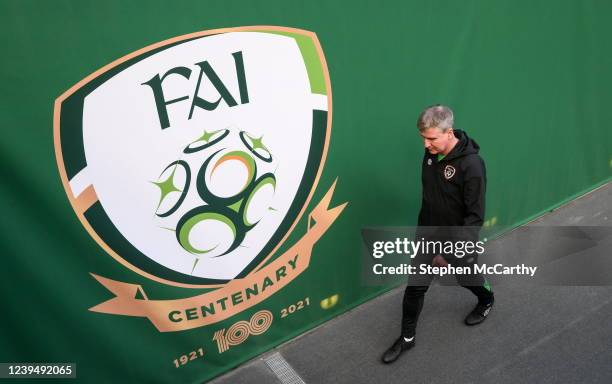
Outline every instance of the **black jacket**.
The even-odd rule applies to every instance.
[[[418,220],[418,226],[466,226],[479,227],[483,224],[485,212],[486,173],[484,160],[479,156],[479,145],[464,132],[460,130],[453,130],[459,141],[447,156],[438,162],[438,155],[432,155],[426,149],[422,165],[422,178],[423,198]],[[478,240],[478,228],[469,229],[465,228],[461,233],[464,240]]]

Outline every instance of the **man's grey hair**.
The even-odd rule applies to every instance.
[[[452,110],[448,107],[440,104],[437,104],[426,108],[419,116],[417,122],[417,127],[421,132],[429,128],[435,127],[440,129],[446,132],[449,128],[453,128],[454,122],[454,118]]]

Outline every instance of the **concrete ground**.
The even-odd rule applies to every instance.
[[[416,347],[403,355],[392,366],[380,363],[380,356],[398,336],[404,286],[388,292],[330,321],[302,336],[278,347],[213,380],[213,384],[267,383],[508,383],[612,383],[612,286],[527,286],[517,281],[509,280],[495,287],[496,303],[487,321],[476,327],[467,327],[461,322],[475,303],[475,298],[462,288],[433,284],[428,292],[418,327]],[[612,183],[602,187],[540,218],[528,225],[559,225],[612,226]]]

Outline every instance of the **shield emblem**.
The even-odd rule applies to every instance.
[[[331,130],[331,91],[328,71],[319,41],[313,32],[281,27],[241,27],[200,32],[167,40],[136,51],[106,66],[79,82],[56,100],[54,124],[55,147],[59,171],[70,202],[85,228],[104,250],[123,265],[148,278],[171,285],[186,287],[208,287],[246,276],[269,258],[287,238],[301,217],[312,196],[323,168]]]
[[[444,176],[447,180],[451,179],[454,175],[456,171],[454,167],[450,165],[447,165],[444,169]]]

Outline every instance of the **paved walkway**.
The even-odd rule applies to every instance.
[[[403,287],[388,292],[324,324],[305,335],[278,347],[213,380],[214,384],[254,383],[259,384],[296,383],[497,383],[612,383],[612,286],[588,287],[539,286],[528,288],[517,282],[509,282],[495,287],[496,299],[495,307],[487,321],[476,327],[465,327],[461,321],[475,303],[474,298],[463,288],[433,285],[428,292],[419,324],[416,347],[390,366],[380,363],[380,356],[398,335]],[[602,187],[542,217],[529,225],[612,225],[612,183]],[[281,373],[280,379],[271,367]]]

